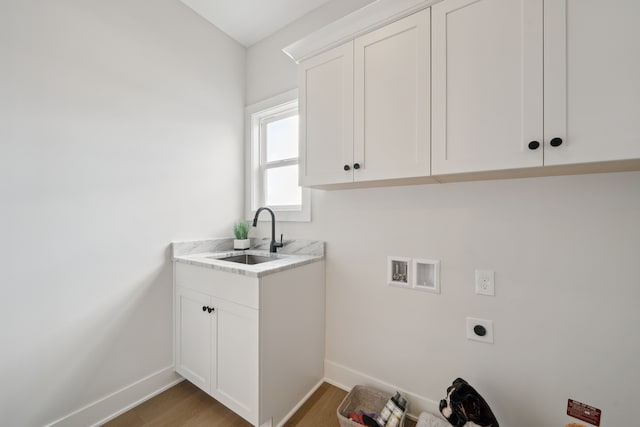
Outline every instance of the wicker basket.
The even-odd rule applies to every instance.
[[[347,418],[349,413],[363,411],[366,413],[374,413],[379,414],[392,395],[367,386],[355,385],[343,400],[337,410],[337,415],[339,423],[341,427],[361,427],[363,426]],[[406,408],[402,417],[399,426],[403,427],[406,413]]]

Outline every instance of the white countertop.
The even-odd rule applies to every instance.
[[[211,239],[206,240],[172,243],[172,260],[176,262],[185,263],[252,277],[260,277],[307,264],[324,260],[324,242],[316,241],[289,240],[284,242],[284,247],[280,248],[278,253],[271,253],[263,248],[268,246],[270,242],[266,239],[252,239],[252,249],[243,251],[233,250],[233,239]],[[274,258],[273,261],[250,265],[221,260],[220,258],[245,254]]]

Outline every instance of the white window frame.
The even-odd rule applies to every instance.
[[[246,107],[246,128],[245,132],[246,146],[245,158],[246,164],[245,189],[245,208],[247,219],[252,219],[257,209],[265,205],[265,175],[267,170],[274,167],[280,167],[299,164],[299,157],[266,163],[264,128],[268,122],[284,118],[292,115],[291,110],[298,107],[298,90],[295,89]],[[302,188],[302,198],[300,206],[267,206],[274,211],[277,221],[290,221],[307,222],[311,221],[310,208],[310,189]],[[261,216],[260,220],[270,220],[270,216]]]

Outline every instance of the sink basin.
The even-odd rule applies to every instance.
[[[249,265],[259,264],[276,260],[277,258],[255,255],[248,254],[239,255],[231,256],[223,258],[214,258],[214,259],[242,264]]]

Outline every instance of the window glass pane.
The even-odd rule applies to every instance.
[[[301,187],[298,186],[298,165],[292,165],[275,168],[266,169],[265,204],[274,206],[291,205],[301,205]]]
[[[266,161],[269,162],[298,157],[298,116],[294,115],[283,119],[270,122],[266,124]]]

